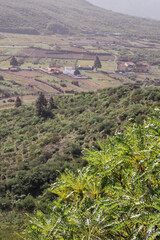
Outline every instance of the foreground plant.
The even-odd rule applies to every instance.
[[[62,239],[69,240],[73,239],[94,240],[107,239],[118,240],[125,239],[132,240],[136,239],[141,240],[156,240],[160,239],[160,118],[160,112],[158,109],[152,118],[144,122],[143,126],[135,124],[127,128],[124,134],[117,133],[115,137],[106,139],[105,144],[99,143],[100,150],[93,149],[85,151],[85,157],[89,164],[86,168],[79,170],[77,174],[67,171],[52,185],[50,191],[58,196],[50,208],[50,214],[46,215],[39,211],[36,217],[30,219],[25,232],[26,236],[25,239],[31,240],[34,239],[40,240]]]

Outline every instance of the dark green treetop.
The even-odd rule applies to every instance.
[[[19,107],[22,106],[22,101],[18,95],[15,102],[15,107]]]
[[[42,117],[46,116],[47,101],[43,93],[41,92],[39,95],[39,96],[36,102],[36,111],[38,116],[44,116]]]
[[[79,70],[77,68],[74,72],[75,77],[76,76],[81,74]]]
[[[14,66],[18,66],[18,63],[17,59],[13,56],[10,61],[10,65]]]
[[[94,62],[94,66],[96,69],[97,71],[98,68],[102,68],[102,65],[100,60],[98,56],[96,56],[96,58]]]
[[[57,109],[57,108],[55,104],[52,96],[51,96],[49,100],[49,110],[53,109]]]

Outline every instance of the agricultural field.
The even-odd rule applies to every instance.
[[[0,75],[3,76],[3,80],[0,80],[0,108],[4,108],[14,106],[14,101],[17,95],[21,96],[22,100],[26,103],[31,102],[36,98],[38,92],[43,92],[48,95],[69,94],[77,92],[93,91],[99,89],[111,87],[115,87],[128,84],[138,84],[147,86],[159,84],[160,74],[159,52],[160,44],[157,42],[152,43],[146,39],[142,40],[125,39],[121,36],[115,36],[110,34],[107,36],[97,36],[96,39],[94,37],[83,34],[79,36],[48,35],[49,36],[39,35],[40,36],[32,35],[18,34],[2,33],[3,38],[0,39]],[[97,55],[101,62],[102,67],[95,71],[81,71],[81,75],[85,75],[86,79],[75,79],[71,76],[64,74],[54,75],[48,74],[48,69],[50,66],[62,69],[69,67],[75,68],[75,66],[84,65],[94,66],[94,62]],[[121,73],[118,69],[118,61],[141,61],[147,61],[150,65],[149,72],[133,73],[135,74]],[[11,66],[10,61],[14,55],[19,63],[20,71],[10,71]]]

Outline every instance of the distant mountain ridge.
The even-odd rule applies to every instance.
[[[136,16],[142,17],[155,19],[160,20],[159,10],[160,8],[160,1],[158,0],[113,0],[87,0],[91,3],[104,8],[118,12],[131,15]]]
[[[21,0],[0,0],[0,32],[4,32],[34,34],[73,34],[85,32],[86,33],[94,33],[100,34],[115,33],[117,32],[129,35],[138,35],[150,37],[156,36],[156,38],[160,38],[160,21],[148,20],[129,16],[102,9],[91,4],[85,0],[70,0],[68,3],[68,0],[26,0],[27,1]]]

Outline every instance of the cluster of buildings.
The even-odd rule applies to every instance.
[[[51,75],[57,75],[64,74],[74,78],[86,78],[85,76],[80,73],[80,71],[86,71],[93,70],[94,68],[93,66],[87,65],[80,65],[75,68],[71,67],[66,67],[62,69],[63,68],[53,67],[49,67],[46,69],[40,67],[38,68],[33,67],[29,66],[25,68],[19,67],[2,68],[0,70],[5,71],[11,70],[9,71],[13,72],[18,72],[24,70],[26,71],[41,70]],[[78,70],[79,72],[79,73],[75,71]]]
[[[148,62],[144,61],[139,61],[141,62],[135,62],[137,63],[131,62],[119,62],[118,65],[118,71],[125,72],[149,72],[150,66]]]
[[[55,67],[49,67],[48,69],[48,73],[51,74],[55,75],[64,74],[74,78],[86,78],[85,76],[80,73],[80,69],[82,71],[92,70],[94,69],[93,66],[87,65],[81,65],[77,66],[75,69],[72,67],[66,67],[63,69]],[[78,72],[76,72],[77,70]]]

